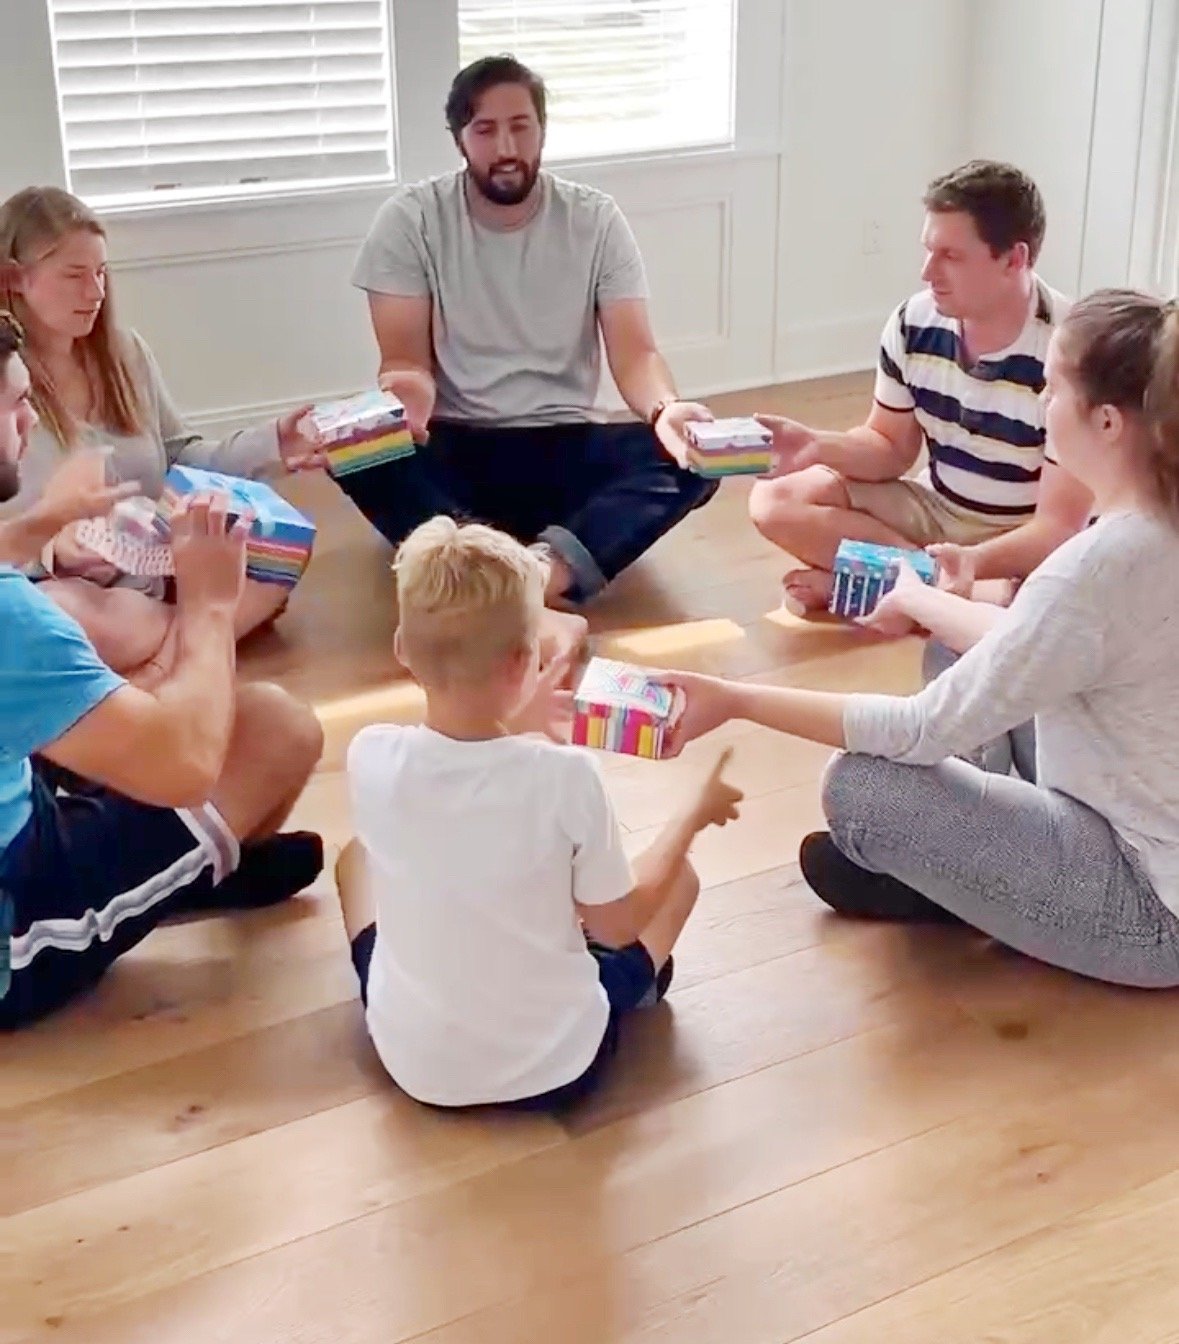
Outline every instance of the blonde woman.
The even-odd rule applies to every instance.
[[[137,333],[117,325],[108,274],[106,236],[101,222],[83,202],[56,187],[23,189],[0,206],[0,309],[9,308],[25,326],[32,401],[41,421],[32,434],[23,467],[22,490],[6,511],[23,511],[35,500],[64,453],[93,443],[111,445],[111,470],[117,482],[137,481],[143,494],[158,497],[168,468],[178,463],[249,477],[322,465],[321,457],[295,428],[303,407],[265,425],[238,432],[219,442],[205,440],[185,427],[176,411],[150,349]],[[47,558],[46,592],[83,625],[105,662],[119,672],[131,673],[158,656],[171,628],[171,610],[156,600],[162,594],[122,582],[116,571],[79,545],[70,528],[57,537]],[[286,590],[250,582],[236,618],[239,637],[274,618],[285,604]]]

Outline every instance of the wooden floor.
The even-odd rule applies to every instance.
[[[87,1344],[436,1344],[783,1343],[1159,1344],[1179,1339],[1179,1279],[1173,1271],[1179,1212],[1179,1046],[1170,1048],[1178,1002],[1075,982],[962,932],[853,927],[827,919],[796,876],[796,842],[819,821],[816,782],[827,753],[743,726],[725,732],[747,800],[741,824],[701,838],[695,857],[707,887],[677,957],[679,974],[668,1004],[629,1024],[621,1057],[602,1094],[566,1126],[543,1118],[447,1117],[411,1104],[384,1078],[365,1039],[343,935],[328,881],[284,911],[163,929],[123,962],[94,997],[41,1028],[0,1044],[0,1340],[83,1341]],[[917,646],[873,644],[861,631],[797,623],[773,611],[782,563],[746,525],[743,485],[728,482],[711,508],[688,521],[594,610],[601,648],[629,658],[817,687],[905,690],[916,683]],[[322,482],[299,486],[324,528],[315,567],[280,628],[247,653],[246,675],[276,677],[314,700],[328,729],[328,752],[297,814],[336,845],[348,834],[341,757],[354,728],[376,717],[413,717],[419,702],[392,662],[388,558]],[[670,763],[604,761],[629,842],[642,846],[717,745],[711,742]],[[730,402],[736,410],[779,403],[826,425],[851,422],[867,391],[858,376]]]

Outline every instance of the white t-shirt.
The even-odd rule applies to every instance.
[[[541,201],[537,214],[522,228],[501,232],[476,221],[467,202],[465,170],[397,188],[377,215],[354,267],[353,284],[371,293],[432,298],[432,333],[438,419],[486,425],[533,426],[603,420],[597,404],[601,370],[599,311],[617,301],[647,298],[647,283],[637,244],[617,204],[605,193],[543,173],[538,178]]]
[[[368,856],[379,930],[369,971],[367,1023],[379,1056],[400,1088],[419,1100],[447,1107],[514,1100],[543,1093],[577,1079],[592,1062],[605,1033],[609,1007],[575,913],[574,900],[589,906],[619,900],[634,883],[611,804],[591,756],[541,739],[514,737],[472,742],[450,739],[427,728],[378,725],[360,731],[348,752],[348,773],[356,833]]]

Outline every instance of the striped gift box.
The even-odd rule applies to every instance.
[[[838,547],[833,568],[833,584],[829,607],[832,614],[852,618],[867,616],[873,611],[881,599],[895,584],[898,567],[901,560],[906,560],[926,584],[933,584],[937,576],[937,562],[924,551],[903,549],[844,539]]]
[[[765,475],[772,467],[772,437],[770,431],[751,418],[742,417],[703,422],[689,422],[685,427],[685,435],[688,441],[688,463],[698,474],[712,478],[743,474]]]
[[[181,502],[195,492],[218,491],[230,495],[231,511],[236,513],[253,512],[254,520],[247,544],[247,576],[259,581],[290,587],[298,581],[308,564],[316,535],[315,526],[269,485],[196,468],[175,466],[167,474],[158,507],[162,521],[167,524]]]
[[[406,422],[404,406],[396,396],[379,390],[365,392],[352,397],[320,403],[310,410],[301,425],[304,433],[325,448],[331,474],[337,477],[347,475],[411,455],[416,449]]]
[[[674,692],[651,681],[642,670],[614,660],[595,658],[590,660],[574,697],[574,719],[571,739],[574,744],[656,760],[662,755],[665,734],[675,702]]]

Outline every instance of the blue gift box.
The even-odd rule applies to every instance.
[[[839,545],[833,567],[833,584],[829,608],[833,614],[848,617],[862,617],[870,614],[882,598],[895,584],[900,561],[905,559],[925,583],[932,584],[938,575],[936,561],[923,550],[909,550],[844,539]]]
[[[297,582],[309,560],[316,533],[315,526],[268,484],[193,467],[175,466],[168,471],[158,507],[161,518],[167,522],[182,500],[196,492],[218,491],[229,495],[231,513],[253,512],[254,520],[247,546],[247,576],[257,580],[291,587]]]

